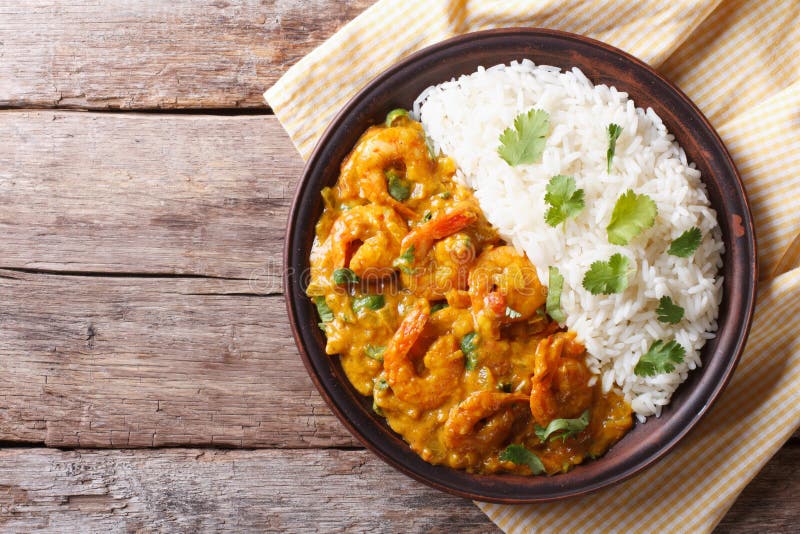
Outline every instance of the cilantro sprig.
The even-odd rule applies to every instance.
[[[582,283],[583,287],[591,293],[595,295],[602,294],[611,294],[624,292],[628,285],[628,269],[629,261],[627,257],[619,253],[615,253],[608,261],[597,261],[592,263],[589,269],[584,276]]]
[[[685,311],[682,307],[675,304],[669,296],[663,296],[659,301],[659,305],[656,311],[659,321],[670,324],[677,324],[682,320]]]
[[[559,224],[566,221],[570,217],[576,216],[585,206],[583,189],[577,189],[576,183],[573,177],[561,175],[556,175],[551,178],[547,186],[544,201],[550,205],[545,215],[545,220],[548,225],[555,227]]]
[[[510,445],[500,453],[499,458],[502,461],[512,462],[517,465],[527,465],[530,469],[533,475],[538,475],[545,472],[545,468],[542,462],[537,456],[522,445],[517,444]]]
[[[614,123],[610,123],[607,128],[607,132],[609,137],[609,145],[607,151],[607,173],[611,173],[612,162],[615,152],[616,142],[622,132],[623,128],[619,125]]]
[[[590,419],[590,415],[589,410],[585,410],[580,417],[571,419],[564,418],[554,419],[548,424],[546,428],[536,425],[535,428],[535,433],[543,443],[550,439],[561,439],[563,443],[568,438],[573,437],[583,430],[589,425]]]
[[[613,244],[620,245],[626,245],[644,230],[653,226],[657,212],[657,207],[655,203],[648,195],[635,193],[632,189],[628,189],[624,194],[619,197],[613,209],[610,222],[607,227],[608,241]]]
[[[696,250],[699,246],[702,240],[702,234],[699,228],[693,227],[683,233],[672,242],[668,250],[668,254],[683,258],[690,257]]]
[[[566,320],[566,314],[561,310],[560,301],[564,279],[557,267],[549,266],[549,277],[548,290],[545,308],[548,315],[558,323],[563,324]]]
[[[501,144],[498,148],[498,155],[511,166],[534,163],[538,162],[541,158],[550,126],[549,114],[543,110],[532,109],[527,112],[519,114],[514,120],[514,125],[505,129],[499,139]]]
[[[675,370],[675,365],[684,362],[685,351],[684,347],[675,341],[664,342],[663,340],[657,340],[652,344],[647,352],[641,356],[634,369],[634,373],[638,376],[648,377],[663,373],[669,373]]]

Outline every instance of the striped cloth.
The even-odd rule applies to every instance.
[[[771,1],[755,0],[573,0],[503,1],[433,0],[381,0],[296,64],[264,96],[305,159],[335,112],[370,79],[412,51],[457,34],[496,27],[525,26],[553,28],[586,35],[618,47],[646,61],[683,89],[711,120],[731,152],[746,185],[756,223],[761,277],[755,318],[747,348],[728,388],[698,426],[664,460],[625,482],[582,497],[553,503],[516,506],[476,503],[505,532],[573,532],[603,530],[622,532],[651,531],[682,532],[709,531],[716,525],[745,486],[800,425],[800,263],[800,3],[796,0]]]

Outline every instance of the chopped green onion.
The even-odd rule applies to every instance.
[[[379,361],[383,362],[383,354],[387,348],[384,346],[373,346],[368,344],[365,348],[365,354],[370,358]]]
[[[319,296],[314,298],[314,302],[317,308],[318,313],[323,323],[330,322],[334,320],[334,316],[333,312],[326,302],[325,298],[323,296]]]
[[[333,277],[334,283],[339,285],[351,283],[355,283],[359,282],[359,278],[354,271],[348,268],[337,268],[333,273]]]
[[[353,298],[352,307],[353,312],[357,313],[366,308],[367,309],[375,311],[379,310],[385,306],[385,298],[382,294],[368,295]]]
[[[395,120],[401,117],[408,117],[408,111],[402,108],[398,108],[390,111],[387,115],[385,121],[385,125],[388,127],[392,127]]]
[[[473,331],[465,335],[460,344],[460,347],[465,357],[465,369],[470,371],[475,369],[477,367],[478,359],[477,349],[478,347],[478,333]]]
[[[447,301],[442,301],[436,303],[431,306],[430,313],[432,314],[436,312],[446,308],[450,306],[449,305]]]

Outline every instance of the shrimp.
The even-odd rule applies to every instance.
[[[364,134],[351,155],[343,164],[341,177],[338,185],[342,198],[362,198],[371,202],[391,206],[406,218],[415,219],[419,216],[411,209],[394,198],[388,192],[385,172],[392,168],[400,168],[404,170],[406,178],[412,182],[429,174],[434,165],[429,153],[422,128],[417,124],[388,127],[373,127]]]
[[[401,247],[407,258],[407,265],[401,275],[402,283],[416,295],[432,300],[443,298],[447,292],[453,289],[465,289],[468,275],[468,270],[475,257],[475,250],[473,242],[469,235],[461,231],[476,221],[478,217],[470,203],[464,202],[451,211],[413,229],[403,240]]]
[[[464,358],[454,335],[450,334],[438,338],[428,349],[422,360],[428,372],[418,375],[415,364],[409,356],[411,349],[419,339],[430,316],[430,311],[427,301],[421,300],[413,306],[390,341],[384,353],[384,369],[387,381],[398,398],[423,410],[436,408],[447,400],[464,369]]]
[[[591,375],[584,362],[576,357],[585,351],[582,345],[574,341],[574,332],[553,334],[539,341],[534,357],[534,374],[531,381],[530,410],[538,425],[545,427],[555,418],[572,418],[577,417],[592,404],[592,388],[588,385]]]
[[[480,255],[470,271],[468,281],[471,303],[481,329],[490,331],[491,335],[496,337],[499,332],[499,324],[506,324],[517,321],[525,321],[531,318],[546,301],[546,292],[540,282],[535,269],[526,256],[518,254],[512,246],[501,246],[494,248],[487,248]]]
[[[391,265],[399,254],[402,240],[407,233],[406,224],[394,210],[388,207],[372,204],[354,207],[342,213],[334,222],[328,240],[328,266],[333,269],[344,267],[348,267],[360,277],[376,276],[381,279],[390,276],[395,272]],[[352,245],[360,241],[360,245],[353,253]],[[348,262],[348,254],[352,253]]]
[[[493,424],[489,421],[478,432],[474,431],[479,422],[496,415],[502,409],[510,404],[529,401],[528,395],[520,393],[507,393],[485,390],[473,393],[463,401],[451,409],[447,420],[444,426],[444,440],[447,445],[454,448],[461,448],[473,440],[484,441],[498,439],[502,440],[505,436],[501,434],[509,432],[513,418],[506,418],[502,417]]]

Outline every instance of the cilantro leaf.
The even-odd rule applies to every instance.
[[[333,280],[335,284],[339,285],[351,283],[355,283],[359,282],[359,278],[354,271],[348,268],[340,268],[333,271]]]
[[[326,302],[325,298],[323,296],[319,296],[314,298],[314,302],[321,320],[324,323],[330,322],[334,320],[334,314],[333,312]]]
[[[542,110],[532,109],[525,113],[519,114],[514,120],[514,127],[505,128],[499,139],[501,144],[498,148],[498,155],[511,166],[534,163],[540,160],[545,146],[545,139],[549,131],[549,114]]]
[[[366,355],[367,356],[372,359],[377,360],[383,362],[383,354],[387,348],[383,346],[375,346],[367,344],[364,350]]]
[[[702,234],[699,228],[693,227],[683,233],[671,243],[668,254],[679,257],[686,258],[692,255],[700,245],[702,238]]]
[[[551,177],[546,189],[545,202],[550,205],[545,215],[545,220],[548,225],[555,227],[569,218],[577,215],[585,207],[584,198],[584,189],[576,189],[576,183],[573,177],[561,175]]]
[[[685,352],[685,348],[673,340],[667,343],[661,340],[657,340],[652,344],[647,352],[641,356],[634,369],[634,373],[638,376],[652,376],[662,373],[669,373],[675,370],[675,364],[683,363]]]
[[[567,439],[574,436],[585,429],[589,425],[590,417],[589,410],[585,410],[579,418],[569,419],[554,419],[545,428],[535,425],[535,433],[543,443],[550,438],[561,438],[563,443]],[[552,434],[563,431],[564,432],[554,436]]]
[[[371,310],[375,311],[379,310],[385,306],[385,298],[381,293],[376,295],[366,295],[354,298],[352,302],[352,308],[353,312],[357,313],[365,308]]]
[[[564,278],[560,273],[557,267],[549,266],[549,276],[548,291],[546,301],[546,313],[555,321],[562,324],[566,321],[566,316],[560,306],[560,300],[563,287]]]
[[[582,283],[583,287],[594,295],[601,294],[610,294],[623,292],[628,287],[628,267],[629,261],[627,257],[619,253],[615,253],[608,261],[597,261],[592,263],[589,269],[584,276]]]
[[[684,308],[681,307],[673,303],[672,299],[668,296],[663,296],[659,301],[659,305],[656,311],[659,321],[670,324],[676,324],[680,322],[684,315]]]
[[[653,226],[657,212],[656,204],[650,197],[644,194],[638,196],[632,189],[628,189],[625,193],[618,198],[613,210],[610,223],[607,227],[608,241],[613,244],[620,245],[627,245],[632,238],[638,235],[645,229]]]
[[[522,445],[518,444],[512,444],[500,453],[499,458],[502,461],[512,462],[517,465],[527,465],[533,474],[536,475],[546,472],[544,466],[540,459],[532,452],[527,449]]]
[[[460,344],[460,348],[465,357],[465,369],[470,371],[475,369],[477,366],[478,353],[477,355],[478,341],[479,341],[477,332],[472,331],[464,336]]]
[[[609,144],[607,152],[607,174],[608,172],[610,175],[612,162],[615,152],[616,142],[620,135],[623,129],[620,125],[613,123],[608,125],[607,131],[609,138]]]
[[[385,174],[387,182],[387,188],[391,197],[398,201],[406,201],[410,196],[411,186],[408,180],[403,178],[393,170],[389,170]]]

